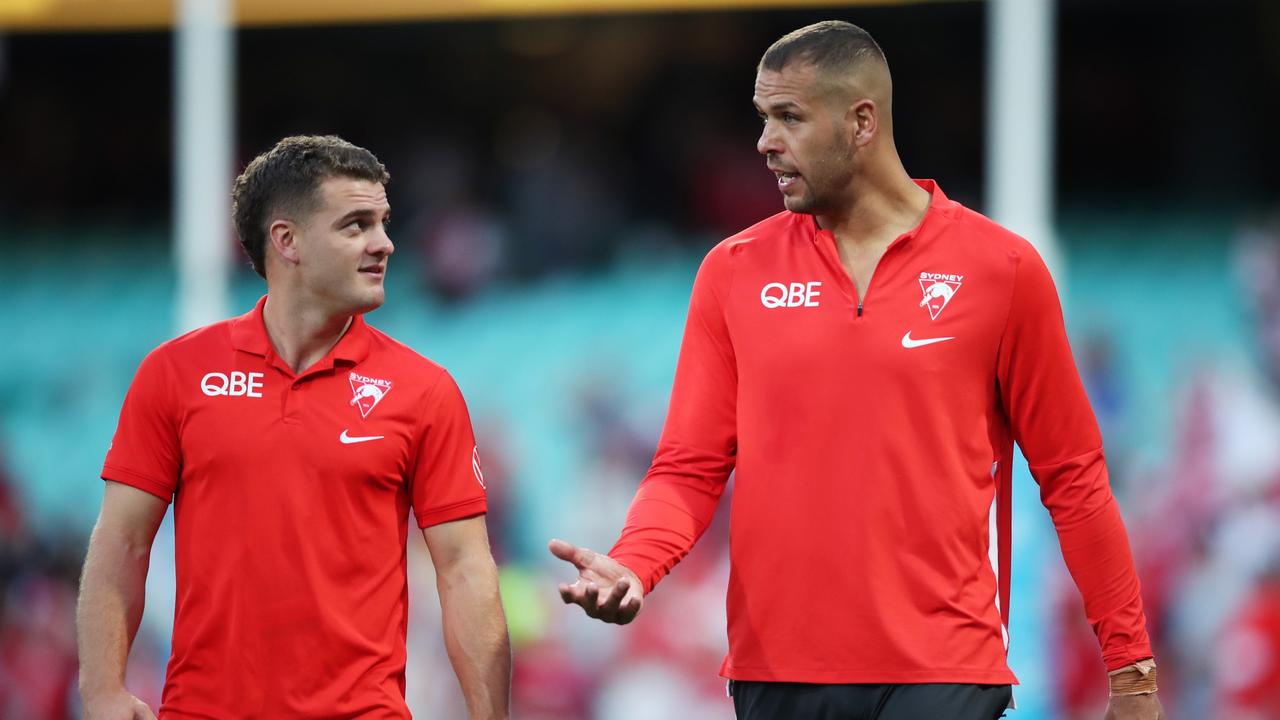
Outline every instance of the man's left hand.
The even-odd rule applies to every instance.
[[[1104,720],[1168,720],[1159,701],[1156,693],[1139,695],[1115,696],[1111,697]]]

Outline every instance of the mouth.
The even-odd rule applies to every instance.
[[[779,189],[784,193],[802,177],[799,173],[795,172],[786,171],[776,168],[770,168],[775,175]]]
[[[386,269],[385,265],[379,264],[377,265],[373,265],[360,268],[359,272],[373,277],[380,278],[384,277]]]

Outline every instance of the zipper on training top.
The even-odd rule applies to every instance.
[[[869,278],[867,286],[862,293],[858,293],[856,284],[851,277],[849,278],[854,287],[855,294],[857,294],[858,300],[855,318],[861,318],[863,314],[863,306],[873,284],[878,270],[889,254],[895,247],[905,244],[908,233],[895,238],[890,244],[875,265]],[[842,263],[840,270],[844,272]]]
[[[865,292],[859,292],[855,281],[840,261],[834,234],[830,234],[831,238],[830,245],[825,249],[820,249],[820,255],[826,255],[825,259],[830,263],[833,270],[837,273],[837,277],[842,278],[842,282],[847,282],[857,302],[855,313],[855,319],[862,318],[866,296],[868,296],[878,270],[885,259],[896,246],[905,244],[914,232],[909,232],[899,236],[890,243],[874,267]],[[819,234],[827,232],[817,228]]]

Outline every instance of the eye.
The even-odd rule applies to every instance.
[[[781,115],[784,122],[791,123],[797,122],[799,119],[796,115],[790,112],[785,112]]]

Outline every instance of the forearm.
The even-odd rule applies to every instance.
[[[77,637],[80,666],[79,683],[82,695],[115,691],[123,688],[128,654],[142,617],[150,549],[149,545],[130,540],[100,527],[95,528],[89,546],[81,580],[77,611]]]
[[[441,603],[444,638],[447,652],[462,689],[472,720],[504,719],[509,717],[511,654],[507,626],[499,592],[496,567],[487,552],[476,556],[460,559],[447,568],[438,569],[437,584]]]
[[[1116,502],[1110,491],[1102,453],[1098,451],[1054,466],[1033,468],[1042,478],[1042,498],[1054,521],[1064,560],[1083,598],[1088,619],[1098,637],[1107,670],[1114,670],[1151,655],[1138,579],[1124,525]]]
[[[648,489],[642,488],[633,502],[618,540],[608,555],[636,574],[646,594],[681,560],[688,554],[710,521],[710,514],[671,501],[684,499],[657,497],[670,494],[670,489],[650,485]]]
[[[637,574],[647,594],[681,560],[686,556],[711,522],[733,465],[732,458],[707,454],[699,455],[660,448],[657,458],[641,485],[630,507],[620,536],[608,555]]]
[[[663,432],[652,463],[633,500],[620,536],[607,555],[633,572],[641,581],[646,594],[687,554],[710,523],[737,459],[737,401],[738,371],[735,352],[723,304],[731,280],[731,244],[722,242],[705,257],[696,277]]]

